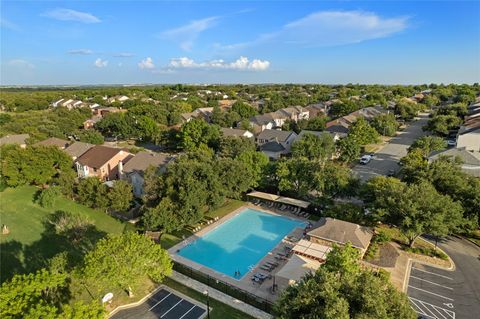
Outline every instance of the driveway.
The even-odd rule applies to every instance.
[[[428,113],[421,113],[418,117],[407,126],[404,131],[400,132],[397,136],[393,138],[375,154],[375,156],[368,164],[364,165],[357,164],[353,169],[356,175],[364,182],[375,176],[382,175],[387,175],[390,170],[398,171],[400,167],[397,162],[408,153],[407,152],[410,145],[418,138],[426,134],[421,128],[428,123]]]
[[[414,262],[411,268],[407,292],[413,308],[418,312],[421,318],[438,319],[463,319],[472,318],[473,314],[480,314],[480,248],[462,238],[450,237],[438,245],[452,258],[455,264],[455,271],[450,271],[424,265]]]

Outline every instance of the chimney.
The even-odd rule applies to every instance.
[[[119,177],[122,178],[123,176],[123,162],[121,161],[119,161],[118,165],[118,169]]]

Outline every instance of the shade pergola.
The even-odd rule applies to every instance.
[[[248,196],[258,198],[270,201],[276,201],[280,196],[272,194],[261,192],[255,191],[250,193],[246,195]]]
[[[296,199],[287,197],[280,196],[273,194],[255,191],[254,192],[248,193],[247,196],[269,201],[277,203],[280,203],[292,206],[303,208],[307,208],[310,204],[309,202]]]
[[[306,208],[311,204],[308,202],[292,198],[286,197],[280,197],[274,201],[293,206],[295,206],[303,208]]]
[[[317,260],[321,262],[325,261],[328,253],[331,249],[331,247],[326,246],[315,243],[302,239],[291,249],[296,254]]]
[[[315,260],[309,259],[303,256],[293,255],[277,274],[275,276],[287,279],[288,283],[293,284],[300,281],[306,274],[310,272],[314,272],[320,267],[321,263]]]

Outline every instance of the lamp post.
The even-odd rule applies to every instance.
[[[207,300],[207,319],[210,319],[210,312],[209,308],[210,310],[209,303],[209,295],[208,290],[206,290],[202,293],[204,293],[205,296],[206,294]]]

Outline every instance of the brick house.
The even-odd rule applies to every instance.
[[[115,180],[120,178],[119,169],[119,162],[125,163],[134,156],[124,149],[114,148],[98,145],[91,148],[79,157],[77,159],[75,164],[77,169],[78,177],[81,178],[96,176],[103,181]]]

